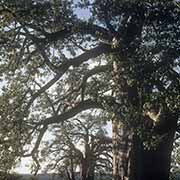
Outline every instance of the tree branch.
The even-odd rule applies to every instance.
[[[35,144],[33,148],[29,154],[24,154],[23,157],[35,156],[35,153],[37,153],[37,151],[41,142],[42,139],[48,127],[47,125],[43,125],[43,128],[41,128],[38,136]]]
[[[94,58],[104,53],[108,53],[107,49],[108,50],[110,51],[111,48],[109,46],[102,44],[100,44],[100,45],[78,56],[74,58],[66,60],[67,61],[62,62],[62,63],[58,68],[58,69],[57,73],[53,79],[52,79],[45,85],[34,94],[31,98],[27,106],[26,110],[28,110],[35,99],[49,88],[59,80],[65,73],[71,65],[74,66],[78,66],[82,63],[89,60],[89,59]]]
[[[53,78],[45,85],[35,93],[33,94],[26,107],[25,110],[26,112],[28,110],[36,98],[42,94],[43,93],[54,84],[57,82],[64,73],[60,73],[62,74],[56,74],[54,78]]]
[[[44,120],[39,122],[38,125],[47,125],[57,123],[64,122],[65,120],[73,117],[79,113],[88,109],[93,108],[103,109],[103,108],[100,103],[99,105],[97,102],[94,102],[90,100],[86,100],[86,101],[81,102],[74,107],[69,110],[68,111],[63,113],[59,115],[50,117]]]
[[[110,45],[107,45],[102,43],[100,44],[94,48],[93,48],[78,56],[70,59],[69,60],[64,62],[64,63],[68,62],[70,66],[71,65],[75,67],[79,66],[82,63],[89,60],[90,59],[95,58],[103,54],[105,54],[111,52],[112,50]]]
[[[112,66],[108,64],[107,65],[99,66],[96,67],[88,71],[84,76],[80,85],[78,89],[82,88],[80,89],[82,89],[81,92],[81,98],[83,102],[84,98],[84,97],[86,85],[87,80],[89,77],[101,72],[104,72],[110,69],[112,69]]]
[[[63,40],[71,35],[79,33],[83,35],[89,34],[95,37],[100,38],[100,37],[106,39],[110,39],[111,37],[107,29],[104,28],[95,24],[89,23],[88,23],[84,21],[77,20],[77,21],[73,23],[73,25],[66,26],[65,28],[59,31],[51,33],[47,32],[43,30],[38,30],[40,29],[36,27],[26,23],[26,27],[27,26],[39,32],[45,36],[45,38],[38,38],[39,41],[46,42],[53,42],[59,40]]]

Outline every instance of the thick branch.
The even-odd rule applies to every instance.
[[[58,71],[56,67],[53,63],[51,63],[46,53],[41,46],[41,45],[35,42],[33,43],[35,44],[37,49],[44,60],[44,61],[49,68],[55,73],[58,73]]]
[[[102,44],[100,44],[100,45],[80,55],[76,57],[65,61],[59,66],[57,70],[58,72],[55,77],[51,80],[45,85],[34,94],[30,100],[28,104],[26,109],[28,110],[31,105],[38,96],[39,96],[54,84],[61,78],[71,65],[74,66],[78,66],[82,63],[89,60],[90,58],[94,58],[104,53],[107,53],[111,50],[109,46]]]
[[[44,92],[44,94],[48,102],[51,107],[54,114],[56,114],[56,111],[52,101],[48,94],[49,93]],[[42,88],[40,84],[34,80],[35,84],[36,84],[41,88]]]
[[[102,72],[104,72],[111,69],[113,67],[109,65],[109,64],[107,65],[98,66],[88,71],[83,78],[82,83],[86,82],[89,77],[95,74]]]
[[[70,65],[74,66],[78,66],[82,63],[90,59],[95,58],[105,53],[105,54],[110,52],[112,51],[111,46],[105,44],[101,44],[96,47],[87,51],[84,53],[74,58],[68,60],[68,61],[70,64]]]
[[[47,127],[45,124],[42,129],[41,128],[35,144],[34,147],[30,153],[28,154],[23,155],[23,157],[35,156],[35,153],[37,153],[37,151],[41,142],[42,139],[47,129]]]
[[[26,110],[28,110],[33,102],[34,102],[35,99],[43,93],[55,83],[57,82],[64,73],[60,74],[58,74],[45,85],[34,94],[29,101],[26,107]]]
[[[66,27],[62,30],[56,32],[50,33],[43,30],[41,30],[33,25],[29,24],[26,23],[26,26],[31,28],[39,32],[45,36],[45,38],[38,38],[39,41],[44,42],[53,42],[59,40],[63,40],[71,35],[79,33],[83,35],[89,34],[93,36],[94,37],[102,38],[106,39],[110,39],[111,37],[107,29],[104,28],[95,24],[88,23],[83,21],[77,22],[79,21],[78,19],[76,23],[75,21],[74,24]]]
[[[96,108],[103,109],[103,108],[100,103],[99,105],[97,102],[94,102],[90,100],[86,100],[86,101],[81,102],[71,109],[66,112],[63,113],[59,115],[50,117],[44,120],[39,122],[38,125],[42,125],[40,124],[47,125],[57,123],[64,122],[65,120],[73,117],[79,113],[83,111],[87,110],[91,108]]]

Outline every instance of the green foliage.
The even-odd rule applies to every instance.
[[[177,113],[180,101],[179,88],[179,65],[180,9],[174,1],[130,0],[79,1],[79,4],[71,0],[38,1],[28,0],[19,1],[1,1],[0,6],[0,73],[0,78],[3,83],[0,98],[0,121],[2,125],[0,129],[0,134],[2,141],[0,145],[2,165],[1,169],[9,169],[18,156],[22,156],[28,150],[27,145],[34,141],[38,142],[30,154],[39,157],[38,147],[43,137],[43,128],[53,131],[49,126],[65,124],[73,129],[70,119],[85,110],[100,107],[106,111],[108,121],[115,114],[132,128],[138,129],[147,147],[151,146],[155,147],[158,142],[164,139],[156,134],[147,132],[142,125],[143,114],[147,109],[145,105],[153,106],[157,104],[172,113]],[[90,17],[86,19],[79,18],[78,9],[87,11]],[[114,61],[118,65],[115,73]],[[113,42],[117,42],[114,47]]]
[[[174,141],[173,148],[172,156],[171,169],[171,179],[174,180],[178,179],[180,175],[180,151],[179,144],[180,143],[179,140],[178,136],[179,138],[179,133],[176,133],[176,140]]]
[[[0,176],[1,180],[13,180],[11,179],[16,180],[22,180],[22,179],[21,175],[14,173],[10,173],[10,174],[2,172],[0,172]]]
[[[69,121],[64,122],[63,125],[59,125],[52,126],[52,132],[55,138],[44,142],[44,147],[41,151],[41,157],[40,161],[48,165],[44,168],[46,172],[60,173],[60,171],[63,175],[67,175],[63,172],[68,169],[71,171],[72,166],[75,173],[76,169],[80,169],[84,165],[81,163],[85,162],[90,165],[87,167],[89,170],[90,166],[94,166],[96,174],[103,171],[105,175],[107,171],[111,173],[112,168],[110,163],[111,161],[110,156],[112,148],[111,143],[111,139],[108,135],[104,127],[105,123],[101,120],[105,114],[93,111],[90,115],[88,112],[84,113]],[[103,157],[101,160],[101,156]]]
[[[15,160],[18,158],[21,153],[24,144],[26,140],[26,135],[28,132],[27,126],[22,119],[27,117],[25,112],[23,110],[23,103],[24,99],[22,99],[23,91],[23,89],[16,89],[20,87],[16,82],[7,87],[4,88],[2,93],[0,97],[0,123],[1,121],[0,136],[1,140],[0,147],[1,154],[0,159],[1,164],[0,166],[0,170],[5,172],[9,170],[14,164]]]

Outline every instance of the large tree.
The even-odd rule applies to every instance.
[[[173,138],[177,127],[179,100],[179,41],[180,10],[177,3],[173,1],[150,1],[131,0],[77,1],[70,0],[38,1],[20,1],[3,0],[0,7],[1,19],[0,35],[1,59],[0,67],[2,79],[5,83],[1,97],[6,97],[4,104],[12,111],[7,111],[11,116],[0,117],[0,121],[6,124],[15,124],[12,129],[2,133],[2,144],[6,144],[12,137],[21,141],[21,146],[13,146],[15,156],[32,156],[37,163],[38,150],[43,136],[53,124],[60,124],[85,110],[93,108],[99,108],[109,113],[107,119],[111,118],[113,123],[114,151],[114,180],[132,179],[145,180],[168,180]],[[29,151],[21,147],[30,141],[36,137],[34,148]],[[81,19],[81,13],[87,13],[85,19]],[[14,114],[8,104],[15,107]],[[17,138],[17,131],[21,133]],[[155,123],[152,118],[159,121]],[[7,97],[7,93],[12,95]]]
[[[108,135],[101,117],[99,112],[91,112],[86,112],[71,120],[68,120],[62,124],[53,126],[51,132],[54,134],[55,138],[47,141],[46,142],[41,154],[43,164],[45,161],[47,165],[45,168],[46,173],[51,172],[64,174],[69,180],[74,180],[78,178],[82,180],[94,180],[100,173],[105,177],[112,174],[112,139]],[[79,177],[77,177],[77,172],[78,174]]]

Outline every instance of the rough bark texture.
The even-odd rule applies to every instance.
[[[174,136],[177,123],[178,116],[177,113],[173,114],[169,112],[166,116],[166,117],[163,123],[159,125],[159,126],[156,133],[159,133],[163,138],[156,148],[155,150],[144,150],[146,149],[141,150],[142,154],[142,166],[141,164],[142,170],[142,178],[137,179],[140,180],[169,180],[169,175],[171,159],[171,154],[173,147]]]
[[[169,174],[171,158],[172,145],[173,141],[174,133],[172,132],[173,133],[169,133],[165,139],[159,144],[156,150],[143,150],[142,153],[142,178],[139,180],[169,180]]]
[[[175,129],[176,124],[177,120],[177,116],[168,115],[168,123],[170,120],[171,125],[166,133],[162,135],[163,138],[157,146],[156,149],[151,149],[149,150],[144,148],[142,141],[137,136],[133,134],[132,129],[131,131],[124,125],[118,123],[118,121],[113,121],[113,176],[114,180],[169,180],[169,175],[171,159],[171,155],[173,144]]]
[[[114,57],[113,62],[113,70],[112,74],[114,85],[115,83],[114,92],[116,101],[119,106],[116,108],[114,108],[114,112],[119,119],[114,119],[113,122],[113,179],[116,180],[169,180],[169,175],[171,156],[173,140],[177,122],[177,116],[172,115],[171,112],[167,112],[168,107],[165,108],[165,113],[160,121],[153,131],[152,136],[154,132],[154,134],[159,135],[163,137],[157,146],[155,150],[148,150],[144,149],[143,144],[139,138],[134,135],[133,130],[129,128],[129,126],[133,126],[132,128],[137,125],[135,122],[140,117],[136,116],[135,118],[133,112],[139,112],[138,114],[142,113],[140,109],[143,104],[143,99],[140,99],[138,91],[137,83],[133,79],[127,78],[128,65],[126,66],[128,59],[125,54],[124,56],[120,56]],[[166,106],[166,102],[164,100],[163,106]],[[127,123],[131,124],[128,126]]]
[[[130,180],[132,167],[131,165],[131,161],[133,159],[131,158],[132,148],[133,133],[127,126],[122,124],[116,120],[113,120],[113,176],[114,180]]]

